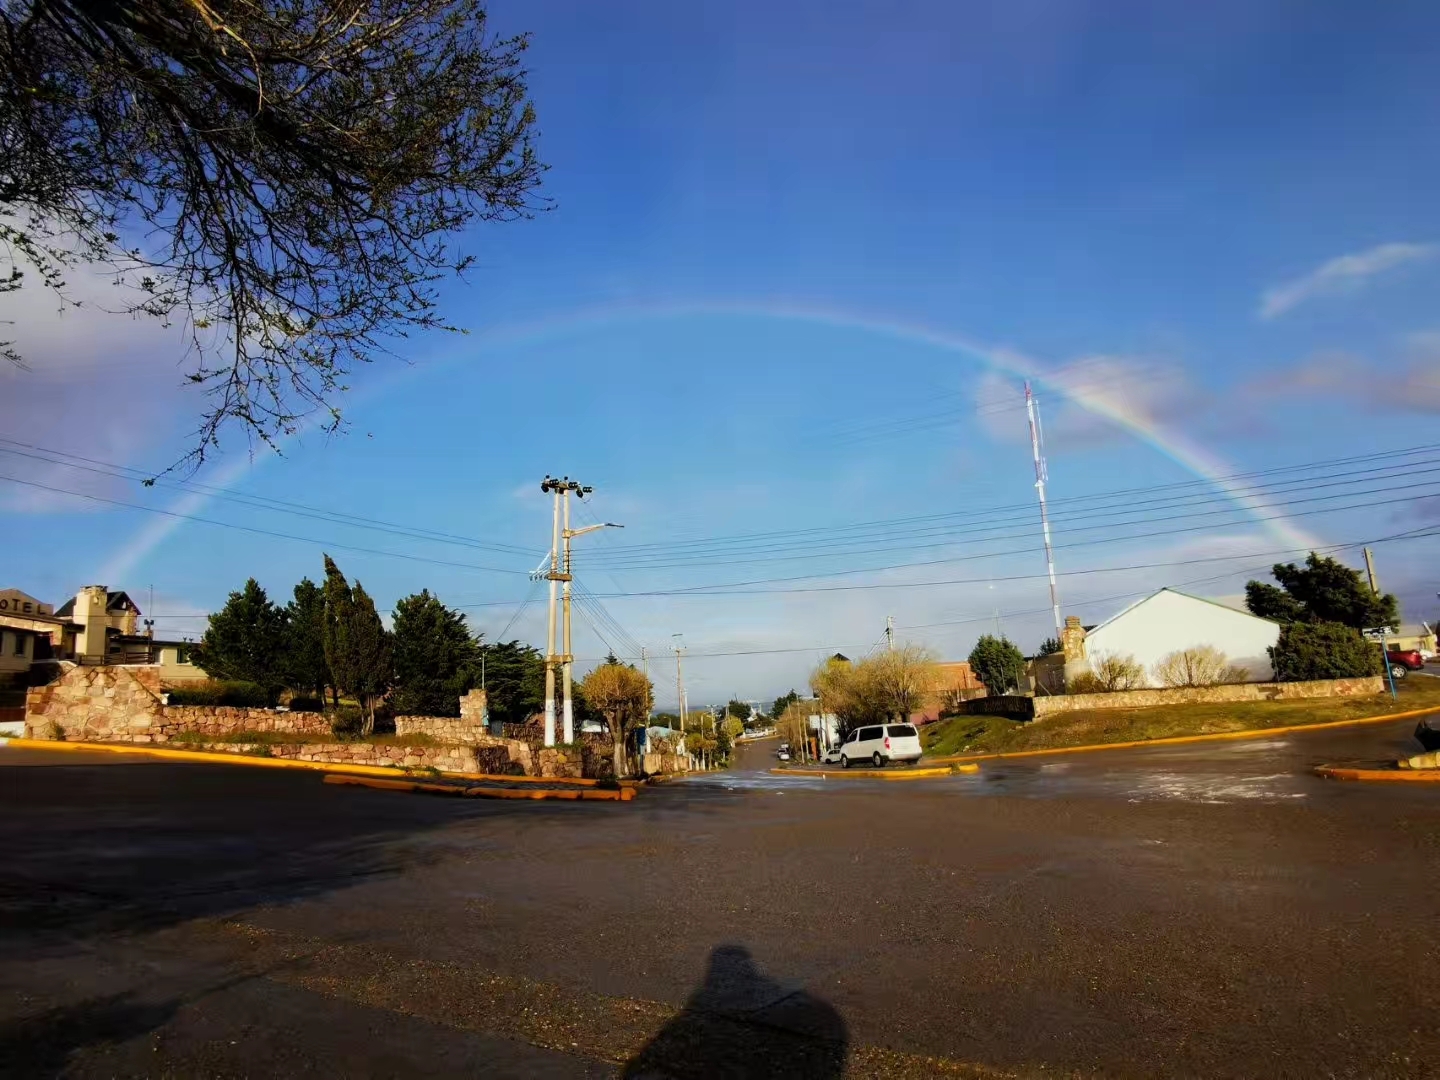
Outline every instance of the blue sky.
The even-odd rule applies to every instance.
[[[901,636],[963,658],[978,633],[1000,627],[1030,649],[1050,623],[1034,524],[1032,468],[1016,372],[1033,373],[1045,418],[1063,607],[1091,620],[1164,583],[1229,596],[1300,534],[1321,546],[1380,539],[1440,521],[1434,452],[1257,478],[1279,524],[1258,520],[1197,478],[1174,454],[1217,473],[1246,473],[1440,443],[1440,249],[1434,199],[1440,78],[1432,59],[1440,13],[1432,4],[1217,3],[1194,9],[1139,3],[509,4],[491,7],[497,31],[531,30],[530,67],[554,209],[533,221],[474,231],[475,271],[446,289],[446,312],[472,334],[425,339],[355,375],[344,437],[305,437],[251,464],[237,432],[198,484],[470,539],[443,544],[165,488],[150,490],[46,460],[1,454],[0,474],[35,483],[307,538],[299,541],[190,522],[158,538],[160,515],[0,482],[10,544],[4,582],[55,602],[93,579],[155,598],[161,629],[190,630],[250,574],[282,596],[329,551],[385,605],[423,586],[466,608],[476,627],[543,643],[543,612],[533,602],[512,621],[549,534],[540,476],[565,471],[597,487],[591,513],[626,530],[577,541],[579,576],[624,632],[577,623],[577,654],[667,650],[678,632],[690,650],[691,701],[768,696],[797,684],[825,651],[871,648],[893,614]],[[109,463],[151,469],[175,459],[196,412],[178,384],[188,359],[160,329],[83,311],[58,316],[34,296],[4,308],[34,370],[0,373],[0,436]],[[1376,545],[1383,586],[1400,591],[1410,618],[1439,614],[1433,537]]]

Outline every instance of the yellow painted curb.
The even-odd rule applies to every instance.
[[[908,780],[937,778],[962,773],[978,772],[979,766],[974,764],[954,766],[948,764],[943,767],[909,769],[902,771],[878,770],[874,769],[820,770],[775,767],[768,770],[773,774],[795,776],[817,776],[827,778],[877,778],[887,780]]]
[[[167,760],[280,769],[294,769],[371,776],[393,777],[406,775],[403,768],[306,761],[263,757],[237,753],[174,750],[153,744],[114,744],[9,738],[0,743],[27,749],[80,752],[101,752],[158,757]]]
[[[1375,769],[1326,766],[1320,766],[1315,769],[1316,774],[1323,777],[1338,780],[1425,783],[1440,784],[1440,769],[1405,770],[1397,769]]]
[[[635,790],[631,788],[607,789],[585,788],[546,789],[506,788],[410,780],[386,779],[364,776],[335,774],[324,777],[325,784],[367,787],[374,789],[418,793],[442,794],[454,796],[538,801],[547,800],[582,801],[615,801],[626,802],[635,800]]]
[[[1361,718],[1314,723],[1185,736],[1177,736],[1146,740],[1139,740],[1017,751],[943,756],[929,759],[933,764],[956,763],[1132,748],[1177,745],[1215,741],[1238,740],[1292,733],[1381,723],[1411,718],[1440,712],[1440,705],[1427,708]]]
[[[604,781],[591,778],[570,778],[523,776],[462,772],[446,772],[442,774],[447,777],[463,778],[468,780],[495,781],[510,783],[523,783],[561,785],[569,785],[579,787],[595,787]],[[643,782],[632,779],[623,779],[618,782],[621,787],[639,787]]]

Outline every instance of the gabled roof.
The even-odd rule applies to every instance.
[[[1216,607],[1231,613],[1266,622],[1275,622],[1248,612],[1241,611],[1222,603],[1167,587],[1163,587],[1155,592],[1133,603],[1109,618],[1092,627],[1085,627],[1087,634],[1099,631],[1111,623],[1163,593],[1169,593]]]
[[[106,614],[132,611],[140,615],[140,610],[122,589],[107,592]],[[55,615],[59,617],[73,617],[75,609],[75,599],[73,596],[55,610]]]

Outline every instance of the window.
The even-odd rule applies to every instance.
[[[190,646],[186,644],[177,647],[175,651],[176,661],[177,664],[186,664],[190,663]]]
[[[857,741],[860,733],[858,729],[850,732],[845,741],[847,743],[853,743]]]
[[[867,741],[879,739],[883,737],[883,727],[867,727],[860,730],[860,741]]]
[[[14,655],[22,657],[26,656],[27,652],[26,645],[26,635],[18,633],[14,634]]]
[[[917,730],[911,725],[906,724],[904,725],[896,725],[888,727],[888,735],[893,738],[910,737],[917,737]]]

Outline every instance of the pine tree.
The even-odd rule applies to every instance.
[[[287,683],[285,663],[287,620],[286,612],[273,604],[257,581],[251,577],[240,592],[232,592],[222,610],[210,616],[206,632],[193,654],[196,662],[207,674],[215,678],[253,682],[263,688],[272,704]]]
[[[294,587],[294,599],[287,605],[288,639],[286,666],[289,684],[294,691],[304,690],[323,700],[327,686],[333,683],[325,652],[325,607],[323,590],[307,577]]]
[[[1312,552],[1302,567],[1291,564],[1275,564],[1271,572],[1282,588],[1252,580],[1246,584],[1246,605],[1252,614],[1280,622],[1333,622],[1361,630],[1379,626],[1399,626],[1398,602],[1393,594],[1377,595],[1358,572],[1328,556],[1322,557]]]
[[[989,696],[1002,696],[1016,690],[1025,671],[1025,659],[1017,647],[1006,638],[987,634],[981,636],[968,658],[972,671],[978,680],[983,683]]]
[[[465,615],[449,608],[426,590],[396,602],[393,622],[394,664],[396,687],[393,702],[398,715],[459,716],[459,698],[479,681],[479,645],[468,629]]]
[[[338,689],[361,702],[364,716],[363,735],[374,733],[376,701],[390,685],[393,671],[391,642],[371,599],[358,581],[351,587],[332,559],[325,555],[326,580],[324,588],[325,612],[325,652],[327,661]]]

